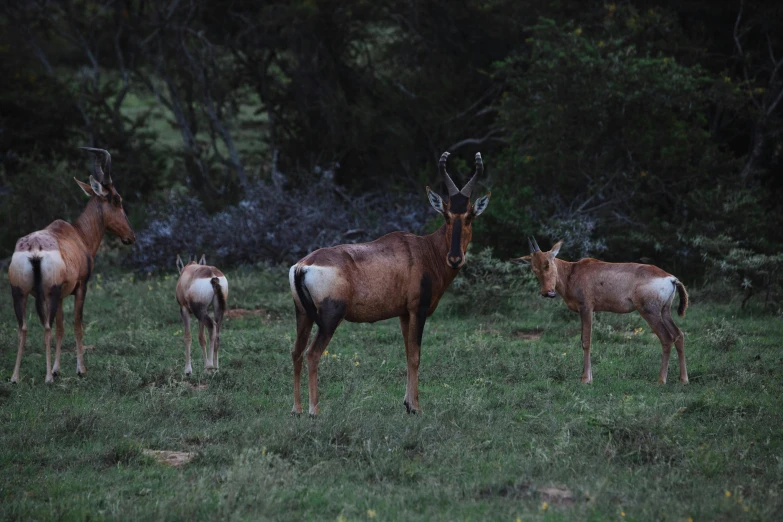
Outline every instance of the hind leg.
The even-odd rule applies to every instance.
[[[665,384],[667,381],[668,368],[671,349],[673,338],[662,318],[660,309],[653,310],[649,308],[641,308],[640,313],[660,340],[662,348],[662,352],[661,365],[658,382],[660,384]]]
[[[314,417],[318,415],[319,411],[318,392],[318,367],[321,355],[331,340],[335,330],[343,319],[346,309],[345,304],[339,301],[326,300],[321,306],[319,313],[322,325],[307,352],[308,372],[309,402],[309,414]]]
[[[63,314],[63,308],[62,304],[58,307],[56,315],[56,335],[55,340],[56,346],[54,364],[52,370],[52,375],[56,377],[60,372],[60,361],[62,344],[64,335]]]
[[[205,370],[213,369],[212,350],[215,334],[214,322],[208,313],[207,306],[191,303],[191,309],[196,316],[200,323],[199,332],[199,341],[202,347],[202,353],[204,357],[205,365]],[[206,341],[204,334],[204,329],[208,330],[210,341],[210,351],[207,350]]]
[[[183,328],[185,348],[185,357],[186,361],[185,372],[186,376],[190,376],[192,374],[191,353],[192,337],[190,329],[190,314],[186,307],[182,306],[180,308],[181,316],[183,323]]]
[[[17,383],[19,379],[20,366],[26,340],[27,332],[26,317],[26,313],[27,294],[22,291],[20,287],[12,286],[11,289],[14,309],[18,324],[18,348],[16,361],[11,381],[13,383]]]
[[[45,382],[52,383],[54,379],[52,370],[51,353],[51,327],[52,319],[56,318],[58,311],[61,307],[61,285],[53,285],[50,290],[47,303],[49,307],[47,311],[47,315],[44,324],[44,335],[46,354],[46,365],[47,369]]]
[[[677,326],[672,319],[670,306],[667,306],[662,313],[662,317],[669,330],[673,334],[674,342],[677,352],[680,371],[680,380],[683,384],[687,384],[689,382],[684,351],[684,336],[682,331]]]
[[[305,312],[300,310],[296,306],[296,340],[291,352],[294,370],[294,404],[292,411],[293,416],[302,414],[301,397],[301,374],[303,363],[303,354],[307,345],[313,325],[313,320],[309,318]]]
[[[77,375],[82,376],[86,374],[86,368],[84,364],[83,326],[83,311],[86,294],[86,283],[80,283],[75,293],[74,314],[74,333],[76,341],[77,367]]]

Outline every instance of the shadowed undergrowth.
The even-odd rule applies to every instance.
[[[402,404],[405,385],[404,350],[397,320],[368,325],[342,324],[320,365],[321,417],[291,418],[293,313],[284,269],[231,272],[229,307],[264,311],[227,318],[222,335],[221,371],[207,376],[197,355],[192,378],[185,378],[182,327],[174,298],[175,277],[94,279],[85,310],[88,375],[76,378],[73,335],[68,326],[61,375],[53,386],[45,386],[41,328],[32,320],[20,385],[8,385],[16,350],[15,322],[9,301],[0,302],[0,427],[0,519],[111,519],[204,520],[246,519],[393,520],[403,519],[586,520],[645,520],[778,519],[783,505],[776,492],[783,486],[780,343],[783,326],[779,319],[718,305],[694,303],[686,319],[677,319],[685,333],[691,385],[676,384],[677,358],[671,362],[669,385],[656,385],[661,346],[639,315],[597,315],[593,351],[594,385],[579,384],[582,358],[578,315],[563,313],[564,305],[523,293],[508,306],[489,308],[473,317],[450,294],[426,325],[419,392],[424,415],[408,416]],[[179,468],[159,463],[144,450],[182,451],[195,457]]]

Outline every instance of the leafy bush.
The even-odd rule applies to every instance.
[[[764,254],[749,248],[740,247],[740,242],[726,235],[721,235],[713,239],[702,236],[695,237],[692,244],[699,248],[706,266],[706,278],[708,283],[718,287],[725,286],[733,293],[743,293],[742,309],[749,299],[757,294],[763,295],[765,305],[770,305],[780,300],[783,295],[783,281],[780,276],[783,271],[783,253]]]
[[[705,331],[705,339],[708,346],[714,350],[728,351],[741,345],[741,338],[735,326],[728,322],[724,317],[720,319],[713,319],[711,323]]]
[[[532,271],[527,268],[493,257],[491,248],[485,248],[477,253],[469,255],[467,262],[453,283],[451,288],[456,298],[455,303],[458,308],[468,308],[472,311],[480,312],[492,309],[497,309],[499,300],[534,292],[535,282]]]
[[[137,233],[137,243],[128,262],[136,268],[149,272],[173,265],[176,254],[205,252],[210,263],[231,265],[242,264],[293,262],[316,249],[342,243],[353,243],[373,240],[396,229],[417,232],[422,229],[431,213],[423,195],[419,198],[405,198],[387,193],[374,192],[354,197],[349,196],[327,177],[318,182],[301,188],[287,188],[280,184],[269,186],[255,185],[238,204],[211,215],[206,212],[202,203],[197,198],[174,195],[165,205],[151,210],[152,217],[146,229]]]

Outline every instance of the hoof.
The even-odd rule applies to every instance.
[[[681,379],[681,383],[684,385],[690,384],[689,383],[689,382],[688,378],[684,378],[686,379]]]
[[[52,376],[54,377],[58,377],[60,372],[59,369],[57,370],[53,370],[52,372]]]
[[[404,405],[408,414],[412,414],[414,415],[416,414],[418,410],[414,407],[410,405],[410,403],[406,400],[405,402],[404,400]]]
[[[77,370],[77,375],[79,378],[83,378],[86,374],[86,371],[78,372]]]
[[[53,377],[49,376],[47,376],[45,380],[45,383],[48,384],[53,384],[54,381]]]
[[[190,371],[186,371],[185,373],[186,377],[190,377],[192,372]]]

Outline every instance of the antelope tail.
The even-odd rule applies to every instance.
[[[217,277],[211,278],[211,282],[216,300],[214,304],[214,309],[215,321],[217,324],[221,324],[224,311],[225,311],[226,305],[225,297],[223,293],[219,278]]]
[[[678,315],[683,318],[689,303],[689,299],[688,294],[683,284],[678,280],[675,283],[677,291],[679,295],[679,302]]]
[[[296,267],[294,274],[294,283],[298,298],[305,312],[311,320],[313,320],[322,329],[322,323],[315,304],[309,292],[304,283],[304,279],[306,274],[306,268],[302,267]]]
[[[35,298],[35,305],[36,311],[42,324],[46,324],[45,297],[43,287],[41,265],[41,258],[37,257],[28,258],[32,266],[34,281],[33,289]]]

